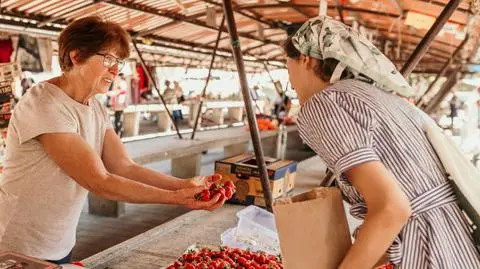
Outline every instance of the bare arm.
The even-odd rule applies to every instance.
[[[134,203],[153,203],[174,204],[183,205],[190,208],[197,209],[206,209],[211,210],[219,207],[223,201],[219,201],[219,196],[214,197],[211,201],[205,202],[196,201],[194,195],[202,190],[203,186],[185,189],[177,191],[171,191],[155,187],[120,176],[107,171],[97,153],[86,143],[82,137],[77,134],[67,133],[51,133],[38,136],[37,138],[51,158],[73,179],[80,185],[90,191],[111,200],[117,200]]]
[[[346,175],[353,185],[365,199],[368,210],[364,223],[354,244],[350,250],[339,268],[342,269],[370,269],[374,267],[399,233],[408,220],[411,214],[410,204],[407,198],[392,175],[381,162],[375,161],[359,165],[347,171]]]
[[[155,171],[141,166],[133,162],[129,156],[127,151],[120,139],[110,127],[106,132],[104,142],[102,157],[103,162],[107,170],[112,173],[146,184],[152,186],[168,190],[177,190],[193,186],[186,180],[184,180],[161,173]]]

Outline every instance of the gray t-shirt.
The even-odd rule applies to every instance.
[[[57,260],[67,256],[74,246],[76,237],[76,229],[84,202],[87,195],[87,191],[66,174],[48,155],[39,141],[33,138],[46,133],[76,133],[82,136],[89,145],[101,156],[106,129],[110,127],[107,112],[95,98],[91,98],[88,105],[81,104],[70,98],[64,91],[52,84],[46,82],[42,82],[30,89],[22,98],[16,106],[8,128],[6,155],[3,175],[0,179],[0,250],[11,250],[42,259]]]

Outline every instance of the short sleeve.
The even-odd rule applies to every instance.
[[[73,115],[71,114],[63,104],[56,103],[53,98],[48,98],[44,95],[38,97],[27,93],[15,107],[10,125],[18,135],[20,145],[40,135],[48,133],[77,133],[77,125]]]
[[[101,119],[104,123],[106,127],[106,129],[114,129],[114,127],[107,110],[105,106],[101,104],[101,102],[95,98],[92,98],[93,103],[94,101],[95,110],[98,110],[98,114],[99,114]]]
[[[353,96],[351,96],[347,93],[329,90],[314,96],[305,104],[300,113],[298,122],[302,138],[326,163],[329,168],[338,176],[353,167],[366,162],[380,160],[375,149],[374,133],[377,124],[372,110],[365,104]]]

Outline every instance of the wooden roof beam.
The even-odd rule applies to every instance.
[[[268,20],[264,18],[263,17],[262,15],[254,11],[248,11],[253,14],[253,16],[246,13],[246,12],[238,10],[233,10],[236,11],[234,12],[239,14],[255,21],[269,26],[272,28],[282,28],[281,24],[277,22]],[[223,6],[222,4],[212,0],[200,0],[206,3],[221,7],[222,12],[223,10]],[[240,6],[236,3],[232,3],[234,7],[234,8]],[[203,13],[204,16],[207,13]]]
[[[62,15],[63,16],[69,14],[71,14],[85,8],[96,4],[105,1],[103,0],[92,0],[92,1],[74,9],[60,15]],[[52,17],[38,23],[37,25],[38,27],[42,27],[48,24],[48,23],[52,23],[61,19],[61,18],[56,17]]]
[[[312,4],[306,4],[284,3],[282,2],[277,4],[250,4],[242,5],[236,8],[236,10],[264,9],[267,8],[269,9],[278,8],[295,8],[293,7],[302,8],[318,8],[318,5]],[[342,9],[348,11],[361,12],[381,16],[385,16],[394,18],[398,18],[399,16],[398,14],[390,13],[389,12],[377,11],[368,9],[353,7],[346,6],[342,6]],[[332,5],[327,8],[330,9],[337,9],[336,5],[332,6]]]
[[[400,72],[404,77],[408,77],[408,76],[428,50],[432,42],[438,34],[453,13],[460,4],[461,0],[450,0],[435,22],[431,27],[425,36],[418,45],[416,49],[411,56],[407,62],[402,68]]]
[[[197,26],[216,31],[220,29],[213,26],[208,25],[206,22],[183,15],[171,12],[160,10],[143,5],[139,4],[131,3],[120,2],[119,0],[104,0],[104,3],[128,9],[142,12],[156,16],[167,18],[177,21],[181,21],[187,23]],[[240,37],[246,38],[266,43],[276,44],[277,43],[270,40],[263,40],[255,36],[249,34],[243,33],[239,33]],[[225,33],[228,33],[227,29],[228,28],[224,27],[220,30]]]

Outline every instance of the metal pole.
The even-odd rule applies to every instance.
[[[201,112],[203,104],[203,98],[205,97],[206,91],[207,88],[209,83],[214,62],[216,56],[216,52],[218,48],[221,36],[225,21],[225,14],[222,18],[221,24],[218,32],[215,46],[213,52],[210,64],[209,70],[204,87],[200,95],[200,102],[195,119],[194,124],[193,131],[191,135],[191,140],[193,140],[194,139],[197,128],[198,122]]]
[[[246,77],[244,64],[240,46],[240,42],[235,23],[231,0],[223,0],[224,11],[227,22],[227,26],[230,34],[234,58],[239,76],[240,83],[246,109],[248,122],[250,127],[249,129],[253,144],[258,168],[259,168],[261,184],[262,185],[265,201],[266,208],[272,213],[272,207],[273,201],[267,169],[265,161],[258,127],[253,107]]]
[[[457,75],[461,68],[461,66],[455,69],[449,76],[447,80],[442,86],[442,87],[437,94],[433,97],[431,101],[429,102],[424,110],[427,114],[434,112],[435,110],[441,102],[450,91],[456,84],[458,80]]]
[[[179,131],[178,127],[176,123],[173,119],[172,115],[169,109],[166,104],[166,103],[157,86],[156,83],[147,67],[142,55],[137,46],[137,45],[136,41],[132,38],[132,43],[139,57],[142,66],[150,82],[154,87],[158,94],[166,110],[169,117],[173,124],[177,134],[180,139],[184,139],[183,138]]]
[[[425,36],[418,45],[415,50],[409,58],[402,68],[400,72],[404,77],[408,77],[428,50],[431,44],[450,17],[461,2],[461,0],[450,0],[441,13],[435,22],[429,30]]]
[[[442,68],[441,72],[436,76],[435,80],[431,83],[427,89],[417,101],[415,106],[421,106],[423,103],[423,97],[425,97],[433,88],[433,87],[438,81],[442,76],[444,76],[449,67],[460,52],[469,39],[469,35],[467,34],[465,38],[462,42],[456,49],[451,57],[445,64]]]

